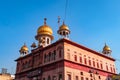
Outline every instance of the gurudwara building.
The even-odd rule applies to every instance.
[[[50,26],[48,26],[45,18],[44,23],[44,24],[37,29],[37,33],[35,37],[35,39],[39,42],[36,44],[37,43],[33,43],[31,46],[32,48],[30,53],[26,44],[23,45],[19,51],[20,53],[20,57],[14,61],[18,62],[17,63],[15,78],[15,80],[111,80],[112,75],[116,75],[115,61],[116,60],[111,57],[111,49],[105,44],[101,53],[86,47],[80,44],[77,44],[77,43],[70,40],[69,39],[70,30],[68,26],[64,23],[60,26],[57,32],[58,33],[60,37],[56,42],[52,43],[53,38],[54,40],[53,33],[53,32]]]

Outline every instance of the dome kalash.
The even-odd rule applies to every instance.
[[[63,24],[60,26],[58,31],[56,32],[59,34],[63,36],[66,36],[70,34],[70,31],[68,26],[64,24],[64,21]]]
[[[39,36],[43,35],[47,35],[51,37],[51,39],[53,39],[53,35],[52,37],[53,32],[51,28],[51,27],[46,24],[46,17],[44,20],[44,25],[40,26],[37,30],[37,34],[38,36],[41,35]]]
[[[59,31],[64,30],[70,31],[69,30],[68,26],[64,24],[64,21],[63,24],[59,27]]]
[[[20,52],[28,51],[28,48],[25,44],[21,47]]]
[[[104,48],[103,46],[103,51],[111,51],[110,47],[105,44]]]
[[[49,26],[45,24],[45,25],[40,26],[37,31],[37,34],[40,35],[45,35],[43,34],[48,35],[52,35],[53,34],[52,30]]]

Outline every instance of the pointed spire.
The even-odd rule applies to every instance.
[[[60,24],[60,16],[58,16],[58,24]]]
[[[105,41],[105,46],[107,46],[106,43]]]
[[[105,45],[104,45],[102,53],[106,55],[111,56],[111,52],[112,52],[109,46],[105,43]]]
[[[63,25],[65,25],[65,22],[63,20]]]
[[[37,47],[35,42],[33,42],[31,46],[31,48],[36,48]]]
[[[27,46],[26,45],[25,41],[23,46]]]
[[[46,25],[47,18],[44,18],[44,25]]]

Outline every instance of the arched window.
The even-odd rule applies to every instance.
[[[81,80],[84,80],[84,77],[81,77]]]
[[[63,35],[65,35],[65,31],[63,31]]]
[[[49,61],[51,60],[51,52],[49,52],[48,62]]]
[[[19,61],[17,64],[17,71],[19,71],[19,66],[20,68],[19,64],[20,65]]]
[[[74,55],[74,60],[77,61],[77,55]]]
[[[88,59],[84,58],[84,63],[87,64],[87,60]]]
[[[112,67],[110,67],[111,71],[112,72],[113,72]]]
[[[64,80],[62,78],[62,74],[59,74],[59,79],[57,80]]]
[[[95,61],[93,61],[93,65],[95,68]]]
[[[108,72],[108,66],[106,64],[106,69]]]
[[[22,64],[22,69],[24,69],[25,68],[25,64],[23,62]]]
[[[48,76],[48,80],[51,80],[51,78],[52,77]]]
[[[99,68],[99,63],[97,61],[97,68]]]
[[[49,38],[47,38],[47,44],[49,44]]]
[[[71,75],[69,73],[67,76],[67,80],[71,80]]]
[[[55,61],[56,57],[56,50],[54,50],[53,54],[54,54],[53,58]]]
[[[58,57],[61,58],[62,56],[63,50],[62,46],[58,46],[57,49],[58,53]]]
[[[79,80],[77,75],[75,80]]]
[[[91,60],[89,60],[89,64],[91,67]]]
[[[46,53],[44,56],[44,62],[46,62]]]
[[[82,63],[82,57],[80,55],[80,63]]]
[[[101,62],[100,66],[101,64],[101,69],[103,69],[103,66]]]
[[[61,58],[62,54],[62,50],[60,48],[59,53],[59,58]]]
[[[113,68],[114,74],[115,72],[115,68]]]

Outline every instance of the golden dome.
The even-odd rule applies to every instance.
[[[63,22],[63,26],[62,24],[59,28],[59,30],[68,30],[69,31],[68,25],[67,27]]]
[[[37,34],[40,35],[52,35],[53,33],[52,29],[47,25],[45,23],[44,25],[39,27],[37,31]]]
[[[110,51],[111,50],[110,47],[105,44],[104,49],[103,47],[103,51]]]
[[[28,51],[28,48],[25,44],[21,47],[20,51]]]

